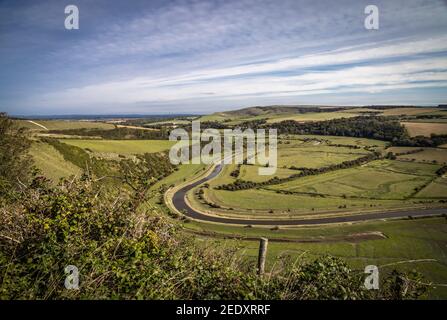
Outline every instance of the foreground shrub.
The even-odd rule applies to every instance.
[[[0,210],[0,299],[58,299],[62,298],[91,299],[324,299],[417,298],[426,293],[425,287],[412,280],[417,278],[402,274],[394,274],[384,280],[385,288],[379,292],[366,290],[363,286],[363,273],[351,270],[342,260],[331,257],[323,257],[309,263],[293,264],[289,261],[278,271],[261,277],[257,276],[252,265],[240,259],[236,248],[219,249],[197,243],[192,237],[183,235],[176,225],[149,209],[141,209],[139,198],[121,192],[102,194],[102,186],[84,176],[80,180],[64,181],[57,187],[53,187],[46,178],[36,177],[21,194],[20,202],[4,205]],[[68,265],[78,266],[80,273],[80,290],[66,290],[64,286],[65,275],[64,268]]]

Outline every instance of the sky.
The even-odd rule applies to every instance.
[[[347,0],[331,1],[271,0],[177,1],[129,0],[125,1],[93,0],[44,1],[36,0],[0,0],[0,111],[15,115],[110,114],[203,114],[257,105],[285,104],[290,105],[372,105],[377,104],[434,105],[447,103],[447,1],[397,0]],[[365,7],[372,4],[379,8],[379,30],[368,30],[364,27]],[[79,8],[79,30],[66,30],[64,8],[71,3]]]

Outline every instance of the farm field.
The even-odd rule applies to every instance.
[[[398,156],[397,158],[400,159],[404,160],[429,163],[430,162],[435,162],[438,164],[447,164],[447,151],[446,149],[438,148],[424,148],[423,151],[412,154]]]
[[[423,186],[431,181],[435,176],[435,172],[441,166],[426,164],[428,165],[393,161],[375,161],[358,168],[345,169],[323,174],[316,176],[311,176],[298,179],[282,184],[269,187],[269,189],[330,196],[361,198],[386,199],[392,199],[403,200],[411,196],[415,188]]]
[[[443,176],[436,179],[415,195],[416,198],[437,199],[444,198],[446,198],[447,192],[447,177]]]
[[[65,139],[61,141],[67,144],[90,150],[96,153],[111,153],[127,155],[147,153],[154,153],[167,150],[176,143],[166,140],[90,140],[86,139],[82,140],[74,139]]]
[[[447,134],[447,123],[433,123],[413,122],[403,122],[401,123],[405,126],[408,131],[409,135],[413,137],[416,136],[429,136],[432,134]]]
[[[344,161],[353,160],[369,153],[362,149],[352,149],[340,147],[324,146],[319,147],[315,146],[302,146],[298,148],[294,148],[280,147],[278,150],[278,166],[282,168],[291,166],[300,167],[317,168],[340,163]]]
[[[307,142],[309,144],[316,145],[320,145],[321,141],[330,143],[331,144],[336,144],[353,145],[361,147],[369,146],[370,147],[386,147],[389,143],[385,141],[363,138],[350,137],[338,136],[332,136],[310,135],[286,135],[284,136],[280,136],[280,140],[296,140],[300,141],[309,140],[315,140]]]
[[[437,108],[420,107],[414,108],[408,107],[410,108],[395,108],[387,109],[383,110],[382,114],[385,116],[401,116],[408,115],[408,116],[412,115],[433,114],[437,114],[440,110]]]

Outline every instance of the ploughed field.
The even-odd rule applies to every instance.
[[[312,216],[336,213],[345,214],[351,212],[380,211],[413,207],[444,206],[447,199],[447,177],[436,173],[447,161],[447,150],[439,148],[389,148],[385,142],[376,140],[355,138],[318,136],[282,136],[278,144],[278,169],[274,176],[263,176],[258,174],[259,166],[245,164],[238,166],[234,164],[225,166],[221,174],[207,185],[197,187],[188,194],[188,199],[194,207],[204,212],[223,216],[240,217],[286,218],[302,216]],[[293,177],[301,172],[303,168],[319,169],[334,166],[366,156],[375,151],[381,152],[382,156],[364,163],[305,176]],[[222,186],[234,184],[238,180],[257,183],[250,188],[229,190]],[[384,156],[391,151],[397,156],[393,159]],[[280,178],[276,182],[268,181],[274,177]]]

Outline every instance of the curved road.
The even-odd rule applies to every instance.
[[[341,217],[332,217],[305,219],[263,220],[265,219],[243,219],[227,218],[203,214],[190,207],[185,200],[186,193],[195,187],[212,179],[218,175],[222,169],[222,164],[218,164],[209,175],[176,191],[172,199],[173,206],[180,212],[191,218],[204,221],[230,224],[249,225],[312,225],[336,223],[353,222],[382,219],[387,218],[399,218],[411,216],[415,217],[422,216],[426,216],[439,215],[447,212],[446,208],[420,209],[411,209],[403,211],[381,212],[368,213]]]

